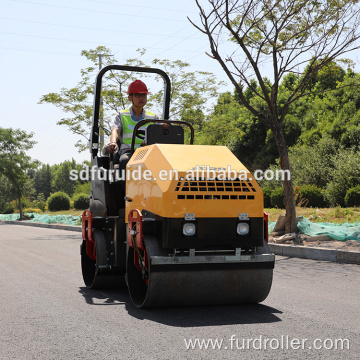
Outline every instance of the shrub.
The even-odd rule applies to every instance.
[[[39,193],[36,200],[33,202],[33,206],[34,206],[42,211],[44,211],[46,206],[46,203],[45,198],[43,193]]]
[[[44,211],[46,206],[46,202],[44,201],[36,201],[32,204],[39,210]]]
[[[360,185],[360,161],[359,163],[360,152],[356,152],[351,149],[340,149],[333,161],[334,167],[332,174],[332,178],[329,182],[326,187],[326,196],[331,205],[336,205],[345,206],[345,199],[347,190]]]
[[[21,205],[22,209],[32,207],[31,202],[28,197],[22,196],[21,199]],[[13,207],[17,212],[19,208],[19,202],[18,198],[15,198],[17,199],[12,201]]]
[[[84,210],[89,208],[89,195],[84,193],[79,193],[81,194],[76,194],[73,199],[75,209],[80,210]]]
[[[284,191],[283,187],[279,187],[272,191],[270,197],[271,202],[271,206],[275,208],[279,208],[283,209],[285,208],[284,201]]]
[[[12,203],[8,203],[4,204],[4,205],[2,209],[2,213],[5,214],[10,214],[14,213],[14,208]]]
[[[24,210],[23,208],[23,213],[37,213],[37,214],[41,213],[41,209],[37,208],[25,208]]]
[[[75,187],[74,193],[73,197],[74,196],[77,194],[89,194],[91,190],[91,183],[90,181],[82,184],[77,184]]]
[[[48,205],[48,209],[51,211],[68,210],[70,209],[70,199],[68,195],[65,193],[60,191],[50,195],[50,196],[47,201]]]
[[[324,137],[315,145],[295,146],[289,150],[289,154],[291,166],[291,174],[294,185],[310,184],[325,188],[332,178],[333,168],[333,159],[338,150],[338,147],[335,140],[328,137]]]
[[[264,208],[271,208],[271,195],[272,191],[270,187],[265,187],[261,190],[263,191],[264,203]]]
[[[354,187],[349,189],[346,194],[345,199],[345,205],[348,207],[353,207],[360,206],[360,185]]]
[[[322,190],[316,186],[314,185],[302,185],[304,186],[300,186],[299,193],[297,200],[304,199],[304,200],[308,200],[306,206],[309,207],[316,207],[321,208],[326,206],[327,205],[324,199],[324,195]]]

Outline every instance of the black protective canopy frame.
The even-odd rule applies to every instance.
[[[99,127],[100,105],[102,83],[102,79],[105,74],[109,71],[114,70],[126,71],[130,72],[151,73],[160,75],[164,81],[164,94],[163,113],[163,117],[166,121],[169,117],[170,99],[171,85],[170,80],[167,74],[162,70],[154,68],[148,68],[131,66],[119,65],[109,65],[102,68],[99,72],[96,78],[95,84],[95,88],[93,110],[92,128],[90,136],[90,152],[92,153],[92,157],[96,156],[99,150],[99,136],[100,132]]]

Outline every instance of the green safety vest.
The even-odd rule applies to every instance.
[[[131,114],[129,109],[125,109],[127,110],[122,110],[120,111],[121,119],[123,127],[123,143],[131,146],[133,131],[137,123],[137,122],[133,121],[131,117]],[[156,114],[145,110],[145,118],[143,119],[156,119]],[[135,149],[139,147],[144,140],[136,136],[135,141]],[[141,127],[146,127],[151,124],[149,123],[148,123]]]

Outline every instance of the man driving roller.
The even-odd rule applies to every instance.
[[[120,170],[126,169],[126,165],[131,156],[131,145],[134,128],[138,122],[144,119],[160,119],[157,115],[144,109],[147,102],[147,96],[149,93],[148,89],[145,83],[140,80],[136,80],[129,84],[127,93],[128,99],[132,104],[129,109],[121,110],[116,116],[110,138],[110,143],[105,147],[110,154],[118,153],[119,157],[119,164]],[[144,139],[139,133],[135,139],[135,149],[139,147],[143,143]],[[118,139],[121,145],[119,150],[118,148]]]

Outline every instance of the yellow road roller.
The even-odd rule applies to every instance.
[[[91,179],[90,208],[82,214],[82,232],[81,259],[83,279],[87,287],[94,289],[112,287],[127,287],[133,304],[140,308],[221,304],[257,303],[265,300],[270,290],[275,259],[267,244],[267,217],[263,208],[263,193],[251,174],[226,146],[193,145],[194,130],[189,123],[169,120],[170,80],[166,73],[159,69],[111,65],[100,70],[96,80],[93,119],[90,145],[92,169],[96,168]],[[122,175],[110,155],[99,150],[99,110],[102,78],[106,71],[122,71],[155,73],[164,79],[164,101],[163,120],[142,120],[135,126],[132,144],[132,155],[125,171],[126,181],[125,194],[120,182]],[[140,128],[146,128],[145,141],[147,145],[134,150],[134,139]],[[184,127],[189,127],[191,134],[190,144],[184,144]]]

